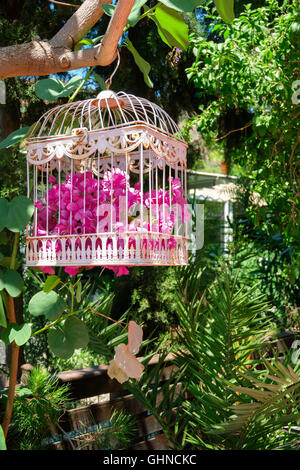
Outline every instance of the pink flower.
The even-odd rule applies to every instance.
[[[119,168],[114,168],[110,171],[106,171],[102,179],[95,177],[91,171],[66,175],[66,179],[59,184],[53,174],[49,178],[49,182],[53,185],[45,195],[44,201],[39,200],[35,202],[35,206],[38,210],[36,232],[37,236],[41,237],[49,235],[67,235],[103,233],[112,231],[119,235],[117,249],[125,247],[125,236],[121,235],[127,230],[132,233],[137,232],[147,234],[150,230],[172,237],[162,242],[165,248],[173,249],[178,245],[173,236],[177,213],[184,222],[190,218],[179,178],[168,178],[171,188],[154,190],[144,193],[142,198],[141,187],[139,182],[130,187],[129,175]],[[158,249],[160,242],[156,240],[150,240],[146,237],[141,239],[143,246],[148,250]],[[117,276],[127,275],[129,272],[126,266],[103,266],[114,271]],[[76,239],[75,248],[80,250],[92,248],[91,240],[85,242],[80,239]],[[64,271],[73,276],[79,272],[80,266],[67,266]],[[132,236],[127,244],[129,248],[136,248],[136,239]],[[59,239],[54,246],[57,253],[62,250],[62,245]],[[113,241],[110,237],[106,242],[106,248],[113,248]],[[103,241],[97,239],[95,249],[102,249]],[[49,239],[45,249],[52,249],[52,243]],[[52,268],[44,267],[50,274],[55,273]],[[141,205],[144,205],[143,220],[141,220]],[[66,248],[71,248],[71,241],[67,239]]]
[[[44,207],[42,202],[39,200],[34,203],[34,207],[39,208],[37,209],[42,209]]]
[[[69,274],[70,276],[74,276],[79,273],[79,268],[81,267],[77,266],[69,266],[64,268],[65,272]]]
[[[52,175],[50,175],[49,180],[50,185],[51,184],[55,184],[56,182],[56,178]]]
[[[40,270],[47,274],[53,274],[51,275],[55,274],[55,272],[53,268],[48,266],[40,266],[40,268],[39,266]]]
[[[112,270],[116,275],[118,277],[120,277],[122,275],[128,275],[129,273],[129,272],[126,266],[103,266],[104,268]]]
[[[116,274],[117,277],[119,277],[123,275],[128,275],[129,273],[129,272],[126,266],[119,266],[119,269],[117,273]]]

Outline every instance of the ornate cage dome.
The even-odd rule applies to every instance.
[[[28,195],[34,202],[35,210],[33,220],[27,230],[27,247],[26,254],[28,266],[87,266],[180,265],[187,264],[187,221],[189,217],[186,205],[186,151],[187,147],[175,122],[158,106],[145,99],[121,92],[117,93],[107,90],[101,92],[96,98],[55,107],[42,116],[33,129],[27,141]]]

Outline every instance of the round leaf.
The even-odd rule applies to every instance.
[[[22,325],[17,325],[14,327],[15,333],[15,338],[14,336],[15,343],[19,346],[21,346],[27,342],[31,336],[32,330],[31,331],[31,326],[28,324],[26,323]]]
[[[75,317],[69,317],[66,321],[64,327],[65,334],[68,339],[75,349],[82,348],[86,347],[89,341],[89,336],[87,328],[83,321]]]
[[[54,78],[50,78],[44,79],[37,81],[35,87],[35,91],[37,96],[44,100],[51,101],[55,100],[60,97],[64,97],[68,96],[79,86],[82,81],[82,77],[80,75],[76,75],[71,78],[66,84],[59,80]]]
[[[59,80],[54,78],[46,78],[48,79],[43,79],[36,82],[35,87],[35,92],[38,97],[44,100],[52,101],[53,100],[57,99],[60,95],[64,88],[64,84]]]
[[[74,76],[64,85],[64,88],[60,95],[60,97],[65,97],[70,96],[73,91],[80,85],[83,79],[82,80],[82,76],[78,75]]]
[[[16,297],[20,295],[23,289],[24,285],[23,280],[19,273],[17,271],[13,270],[9,270],[4,273],[3,280],[4,286],[6,290],[11,297]]]
[[[11,323],[8,327],[4,329],[1,335],[2,342],[3,341],[6,345],[10,344],[14,341],[19,346],[21,346],[27,342],[31,336],[32,331],[30,325],[26,323],[21,325],[19,325],[15,323]]]
[[[24,196],[17,196],[9,203],[9,207],[7,219],[7,223],[6,225],[8,229],[14,232],[19,232],[23,230],[29,222],[33,214],[34,210],[34,206],[31,200]]]
[[[60,358],[67,359],[71,357],[74,353],[74,349],[73,345],[60,328],[53,328],[49,330],[48,337],[48,341],[49,347],[54,354]]]
[[[62,314],[66,307],[66,303],[55,291],[51,291],[47,293],[43,291],[40,291],[32,297],[29,303],[28,308],[30,313],[34,316],[38,316],[42,315],[46,316],[50,320],[54,320],[58,318]]]

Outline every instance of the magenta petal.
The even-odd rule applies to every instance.
[[[39,209],[42,209],[43,208],[43,204],[42,202],[38,200],[38,202],[37,200],[34,204],[34,208],[35,207]]]
[[[54,269],[48,266],[40,266],[40,268],[39,266],[40,270],[47,274],[55,274],[55,273]]]
[[[123,275],[128,275],[129,273],[129,271],[126,266],[120,266],[117,273],[116,274],[117,277],[119,277]]]
[[[78,211],[80,208],[78,204],[74,202],[72,202],[67,205],[67,210],[72,212],[73,211]]]
[[[50,175],[49,180],[50,184],[55,184],[56,182],[56,178],[52,175]]]
[[[64,268],[65,272],[69,274],[71,276],[76,276],[74,275],[78,274],[79,270],[79,266],[69,266],[71,267],[66,267]]]

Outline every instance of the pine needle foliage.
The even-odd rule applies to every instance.
[[[124,410],[118,411],[114,409],[107,427],[100,424],[96,425],[96,429],[91,432],[84,433],[75,439],[76,446],[77,450],[105,450],[126,449],[137,432],[136,424],[132,416]]]
[[[21,388],[15,399],[13,417],[14,429],[20,437],[20,450],[34,450],[42,448],[42,440],[45,436],[49,435],[51,426],[55,426],[61,416],[64,412],[65,406],[68,401],[68,386],[59,384],[57,377],[51,376],[45,368],[41,367],[35,367],[32,371],[29,377],[27,386],[23,389]]]

